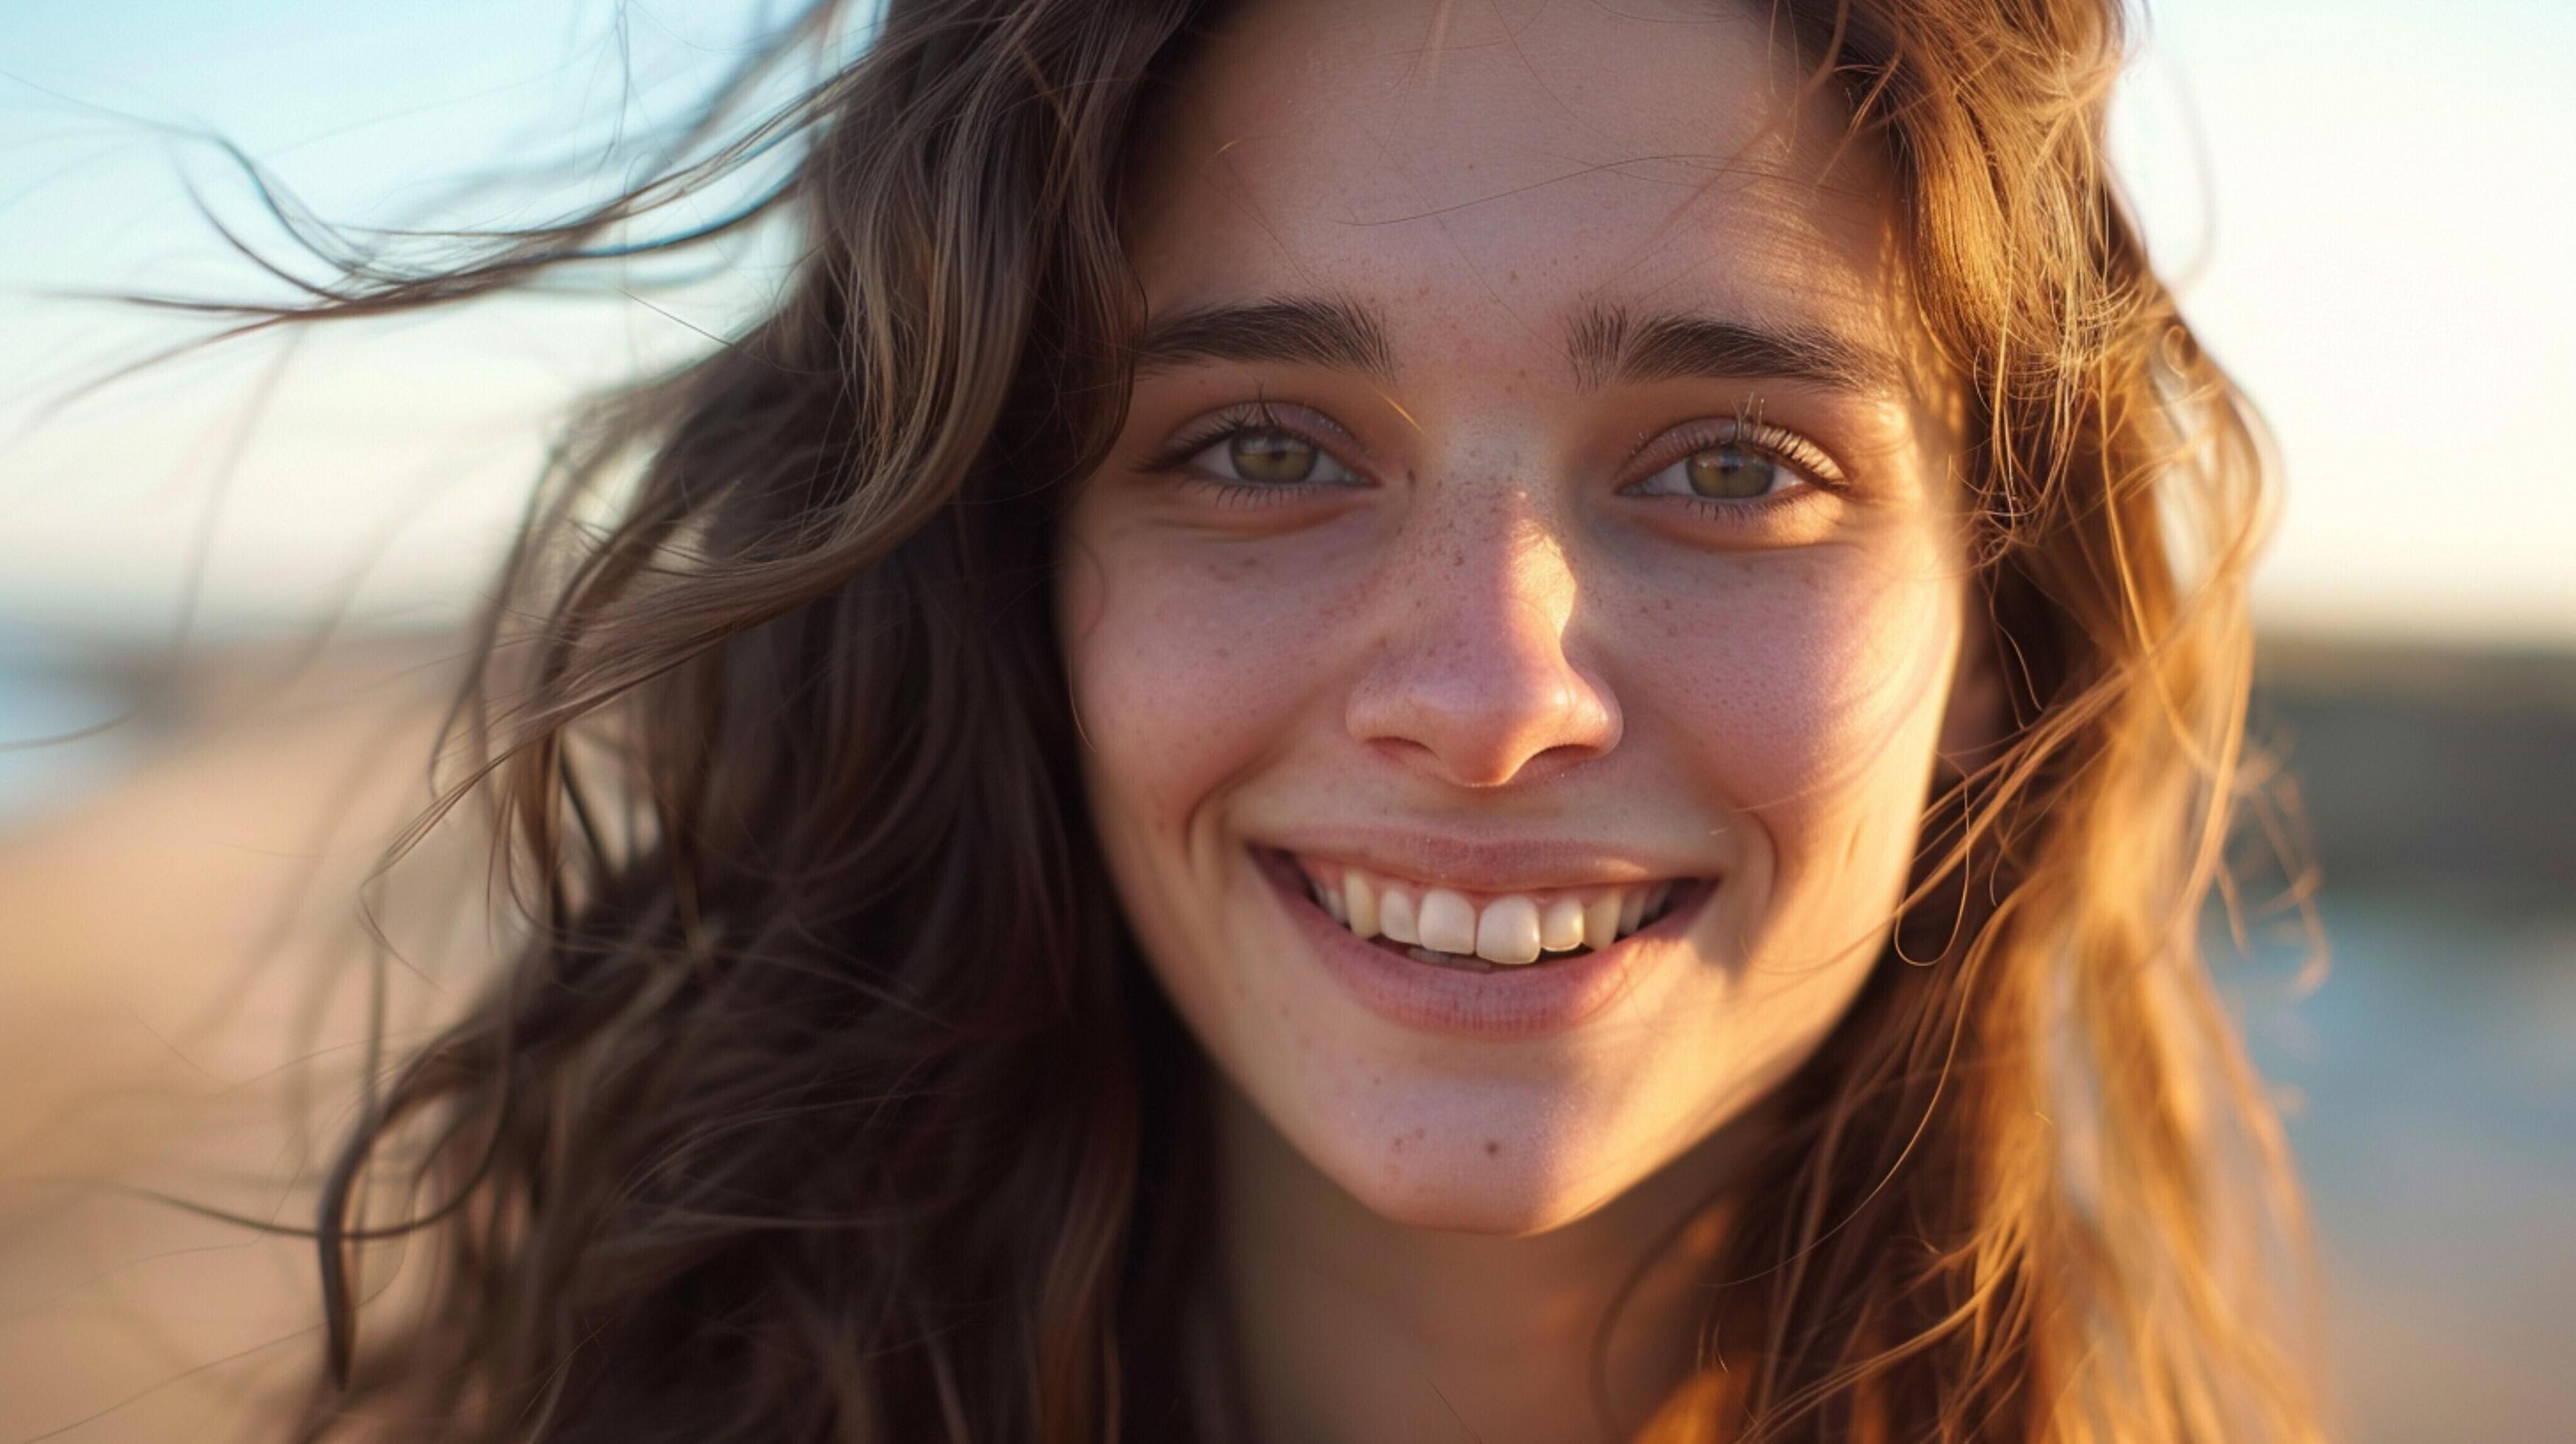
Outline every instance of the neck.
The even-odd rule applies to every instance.
[[[1231,1086],[1220,1084],[1221,1245],[1248,1401],[1262,1444],[1350,1444],[1364,1440],[1597,1441],[1630,1436],[1692,1372],[1701,1317],[1710,1302],[1703,1273],[1722,1238],[1725,1210],[1704,1208],[1740,1172],[1753,1120],[1732,1124],[1587,1216],[1539,1235],[1512,1237],[1421,1229],[1383,1219],[1319,1172]],[[1619,1297],[1642,1262],[1646,1269],[1622,1303]]]

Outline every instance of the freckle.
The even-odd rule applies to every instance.
[[[1400,1135],[1391,1138],[1390,1143],[1391,1150],[1400,1152],[1407,1141],[1404,1136]]]
[[[1498,1156],[1500,1151],[1499,1140],[1489,1139],[1485,1143],[1485,1151],[1488,1156]]]

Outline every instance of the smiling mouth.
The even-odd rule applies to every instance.
[[[1384,950],[1425,964],[1477,972],[1524,968],[1587,956],[1695,909],[1715,886],[1708,878],[1675,878],[1627,884],[1572,887],[1520,893],[1480,893],[1376,873],[1346,864],[1270,849],[1258,850],[1263,865],[1337,923]]]

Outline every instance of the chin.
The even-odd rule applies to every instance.
[[[1543,1170],[1496,1170],[1445,1166],[1437,1159],[1419,1173],[1397,1178],[1367,1175],[1337,1180],[1368,1209],[1390,1222],[1417,1229],[1508,1237],[1543,1234],[1577,1221],[1597,1209],[1603,1200],[1563,1188],[1560,1180]]]
[[[1309,1096],[1289,1105],[1297,1123],[1283,1140],[1337,1188],[1386,1221],[1414,1228],[1504,1236],[1538,1235],[1581,1219],[1639,1180],[1620,1160],[1638,1158],[1640,1150],[1603,1147],[1630,1132],[1558,1090],[1527,1080],[1426,1080],[1409,1089],[1392,1077],[1362,1098]]]

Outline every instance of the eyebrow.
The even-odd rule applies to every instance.
[[[1759,325],[1691,312],[1660,312],[1640,317],[1622,306],[1595,304],[1580,311],[1566,328],[1564,350],[1576,384],[1591,393],[1615,380],[1634,384],[1690,377],[1794,380],[1860,393],[1900,388],[1903,372],[1893,357],[1820,327]],[[1216,303],[1184,308],[1152,321],[1135,353],[1140,374],[1199,361],[1286,362],[1362,373],[1392,387],[1398,371],[1384,325],[1367,305],[1324,295]]]
[[[1185,308],[1152,322],[1137,349],[1139,374],[1200,360],[1300,363],[1363,373],[1392,386],[1397,371],[1384,329],[1365,306],[1332,297],[1296,297]]]
[[[1903,370],[1891,355],[1856,343],[1828,329],[1806,325],[1769,326],[1686,312],[1662,312],[1639,318],[1623,307],[1595,305],[1581,312],[1567,329],[1566,352],[1580,389],[1596,391],[1613,379],[1633,384],[1692,377],[1795,380],[1858,393],[1902,388]]]

